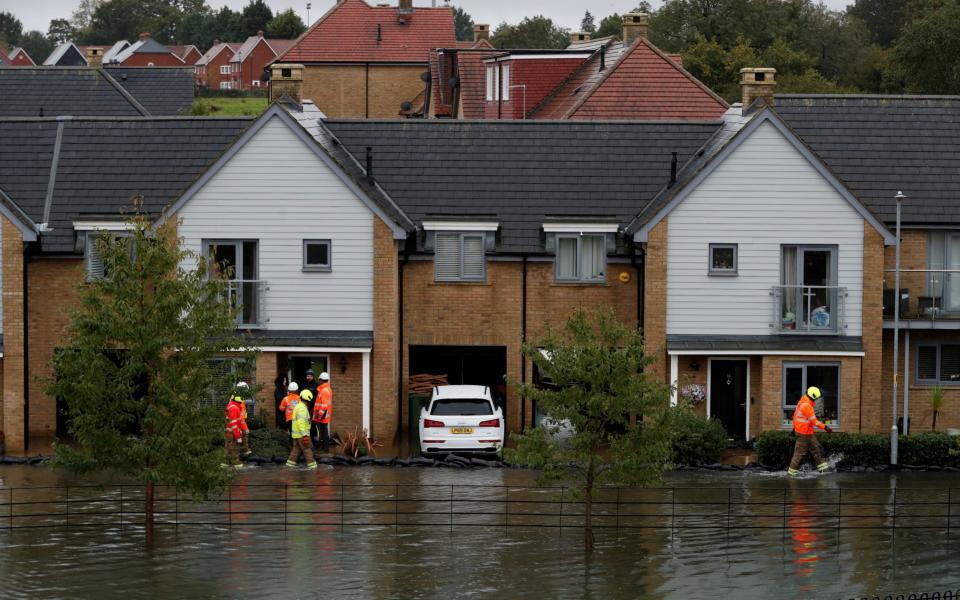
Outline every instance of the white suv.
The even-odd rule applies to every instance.
[[[421,409],[419,425],[421,454],[446,453],[496,453],[504,446],[504,421],[501,409],[495,406],[488,387],[472,385],[435,386],[428,406]]]

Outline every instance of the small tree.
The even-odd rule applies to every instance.
[[[937,426],[937,419],[943,408],[945,397],[945,391],[943,387],[939,385],[937,385],[930,389],[930,404],[932,412],[932,430],[936,432]]]
[[[595,21],[595,18],[589,10],[587,10],[581,22],[580,31],[593,34],[597,29]]]
[[[539,389],[531,385],[520,385],[522,395],[534,400],[550,418],[547,424],[513,437],[517,448],[504,451],[508,460],[542,470],[537,482],[541,485],[573,478],[573,496],[583,499],[585,507],[585,550],[592,551],[594,542],[592,520],[593,502],[601,486],[609,484],[645,486],[658,482],[670,458],[670,440],[665,417],[668,412],[670,388],[643,371],[653,363],[654,358],[645,354],[643,338],[638,331],[622,325],[610,311],[590,314],[580,311],[571,316],[561,334],[549,329],[542,341],[524,346],[524,352],[555,385],[548,389]],[[569,426],[574,433],[562,439],[558,435],[561,424]]]
[[[268,38],[283,39],[294,39],[301,35],[307,28],[297,13],[292,9],[288,9],[278,13],[276,17],[267,25],[266,34]]]
[[[203,499],[217,495],[230,478],[222,468],[224,432],[222,407],[203,402],[218,382],[210,361],[219,354],[240,351],[246,346],[236,330],[236,312],[225,300],[223,281],[209,278],[206,262],[181,249],[172,223],[154,230],[149,219],[138,209],[129,221],[129,236],[102,235],[92,242],[103,265],[103,275],[80,285],[79,306],[72,312],[67,341],[54,360],[54,378],[47,382],[47,394],[67,399],[70,433],[77,445],[55,444],[54,465],[79,474],[102,471],[145,483],[145,528],[147,545],[153,542],[154,486],[169,485]],[[241,353],[242,360],[251,360],[251,355]]]

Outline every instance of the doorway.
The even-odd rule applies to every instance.
[[[710,372],[708,394],[709,416],[720,421],[726,429],[729,438],[736,440],[744,440],[747,436],[747,407],[749,391],[749,361],[745,359],[711,359],[709,365]]]
[[[506,381],[507,359],[505,346],[457,346],[435,345],[410,345],[409,350],[409,375],[422,374],[446,375],[448,385],[480,385],[489,387],[496,405],[502,408],[506,419],[506,404],[507,386]]]

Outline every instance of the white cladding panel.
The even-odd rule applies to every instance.
[[[372,330],[373,294],[373,214],[323,161],[278,118],[274,117],[211,178],[178,212],[182,222],[178,231],[191,251],[202,253],[202,240],[258,240],[258,278],[268,285],[264,305],[267,330]],[[304,239],[329,239],[332,243],[332,272],[302,272],[302,245]]]
[[[864,219],[770,122],[762,124],[668,215],[667,334],[726,335],[771,335],[775,304],[770,290],[781,283],[781,244],[821,244],[838,246],[838,284],[849,292],[845,302],[845,335],[862,335],[863,245]],[[734,277],[708,276],[708,246],[717,243],[738,243],[738,275]]]

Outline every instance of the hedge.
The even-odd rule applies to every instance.
[[[727,444],[727,434],[722,424],[714,419],[706,419],[681,406],[673,410],[671,416],[671,430],[672,462],[679,465],[696,466],[716,463],[720,461]]]
[[[843,455],[837,467],[875,467],[890,464],[890,445],[889,436],[880,434],[836,432],[831,434],[817,433],[826,455]],[[898,461],[899,465],[950,467],[960,466],[960,437],[951,437],[945,433],[929,432],[899,437],[898,448]],[[756,444],[759,464],[782,470],[787,467],[793,452],[795,437],[792,431],[767,431],[760,435]]]

